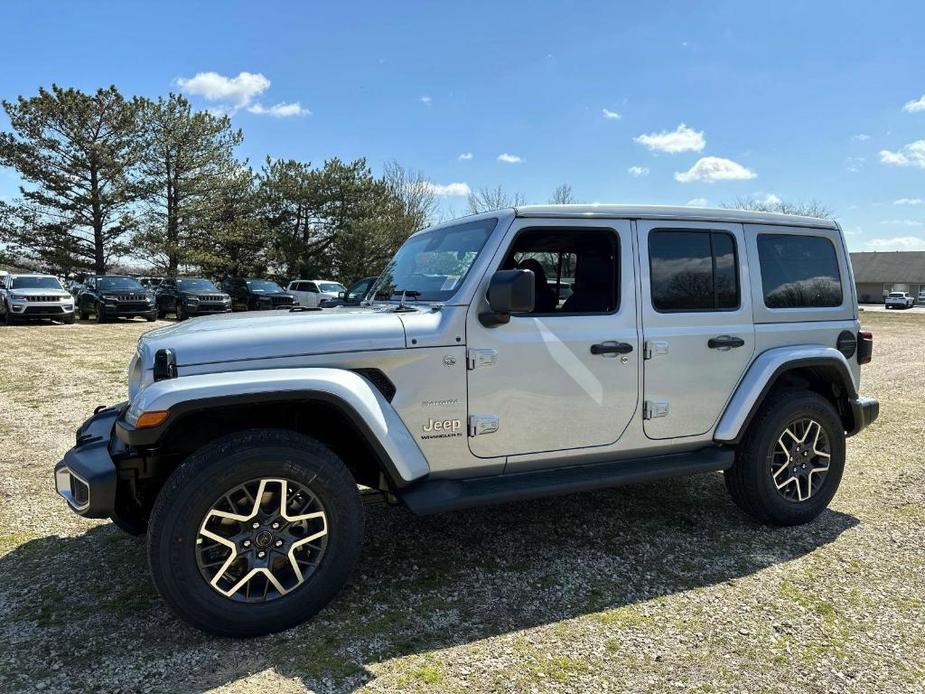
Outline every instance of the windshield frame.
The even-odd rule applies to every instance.
[[[59,280],[53,276],[33,275],[14,276],[9,280],[10,284],[9,289],[14,291],[16,290],[43,289],[54,289],[66,291]],[[49,280],[54,282],[56,286],[44,286],[40,285],[26,286],[16,286],[17,281],[26,280],[31,279],[36,281]]]
[[[416,233],[407,239],[389,261],[369,288],[366,295],[366,302],[376,304],[380,303],[415,302],[434,304],[447,304],[458,300],[463,290],[469,283],[472,277],[479,274],[484,263],[494,255],[495,249],[492,244],[492,239],[497,238],[502,215],[497,211],[488,215],[478,215],[473,218],[458,219],[443,225],[429,228]],[[431,290],[425,295],[414,287],[393,287],[398,291],[393,291],[388,298],[378,296],[398,257],[411,244],[418,244],[429,236],[463,231],[479,226],[487,226],[485,237],[465,271],[459,275],[452,289],[444,290]],[[439,291],[440,296],[431,296]],[[402,289],[406,291],[403,298]]]

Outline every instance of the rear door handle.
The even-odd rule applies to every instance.
[[[614,354],[627,354],[633,351],[633,347],[631,344],[614,341],[609,341],[591,345],[590,352],[595,355]]]
[[[708,347],[712,349],[726,349],[742,347],[745,343],[744,339],[735,336],[721,335],[708,340]]]

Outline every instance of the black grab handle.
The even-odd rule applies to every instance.
[[[723,335],[708,340],[708,347],[712,349],[731,348],[736,348],[741,347],[746,343],[742,338],[733,336]]]
[[[595,355],[608,354],[626,354],[633,351],[633,347],[631,344],[619,342],[611,342],[607,343],[593,344],[590,349],[591,353]]]

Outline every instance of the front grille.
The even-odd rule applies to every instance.
[[[289,296],[272,296],[272,302],[274,306],[286,306],[294,304],[293,297]]]
[[[66,299],[70,299],[70,297],[48,296],[28,296],[24,298],[29,302],[59,302]]]
[[[215,302],[222,303],[225,298],[221,295],[199,295],[197,298],[202,302]]]
[[[138,302],[142,301],[146,302],[147,296],[144,294],[128,294],[117,297],[117,299],[120,303],[125,302]]]

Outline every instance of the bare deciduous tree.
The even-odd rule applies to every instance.
[[[836,213],[828,206],[817,200],[791,202],[780,200],[775,198],[767,199],[744,197],[738,197],[734,201],[721,204],[721,208],[797,215],[827,219],[833,219]]]
[[[577,202],[570,184],[564,183],[556,187],[550,202],[552,204],[573,204]]]
[[[480,189],[469,194],[468,199],[469,213],[477,213],[499,209],[523,205],[527,202],[523,193],[515,193],[511,194],[504,190],[502,186],[498,186],[493,189],[486,187]]]
[[[437,210],[437,200],[433,184],[421,171],[404,168],[397,161],[393,160],[385,164],[383,171],[382,179],[391,192],[401,201],[405,216],[410,220],[413,232],[422,228],[435,221]]]

